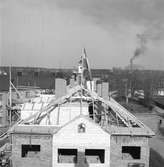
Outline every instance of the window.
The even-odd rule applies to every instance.
[[[122,159],[140,159],[141,157],[141,147],[135,146],[122,146]]]
[[[104,163],[105,161],[105,150],[101,149],[86,149],[85,151],[85,155],[87,163]]]
[[[89,117],[93,119],[93,104],[90,104],[88,108],[89,113]]]
[[[78,125],[78,133],[85,133],[86,129],[86,125],[82,123]]]
[[[58,149],[58,163],[76,163],[77,161],[77,149]]]
[[[22,151],[21,156],[24,157],[31,157],[32,158],[38,156],[40,151],[40,145],[22,145]]]

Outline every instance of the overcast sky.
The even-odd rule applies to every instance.
[[[146,48],[144,55],[140,55],[135,61],[135,63],[145,67],[145,68],[164,69],[164,0],[0,0],[0,61],[1,65],[9,65],[42,67],[65,68],[73,67],[77,65],[77,62],[82,53],[82,48],[85,47],[87,51],[90,62],[92,68],[102,68],[123,67],[129,65],[129,60],[134,54],[135,49],[140,46],[136,34],[146,34]]]

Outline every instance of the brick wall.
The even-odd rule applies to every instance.
[[[144,163],[145,165],[145,167],[149,167],[149,153],[148,138],[144,137],[126,136],[111,136],[111,144],[110,158],[111,160],[110,167],[127,167],[128,165],[128,163]],[[124,160],[122,157],[122,146],[140,146],[141,148],[141,158],[136,160],[137,159],[131,160]]]
[[[12,134],[12,161],[13,167],[52,167],[52,139],[51,135],[37,135],[19,134]],[[22,144],[27,145],[27,144],[36,145],[40,145],[40,151],[37,157],[22,157],[21,151],[22,147]]]

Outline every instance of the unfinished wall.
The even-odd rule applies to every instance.
[[[52,139],[51,135],[37,135],[19,134],[12,134],[12,155],[12,159],[13,167],[33,167],[31,166],[38,167],[52,167]],[[26,156],[22,157],[22,145],[40,145],[40,151],[36,153],[37,152],[32,152],[31,156]]]
[[[127,136],[111,136],[111,155],[110,159],[111,159],[110,167],[127,167],[128,165],[128,163],[142,163],[146,165],[142,167],[149,167],[149,152],[148,139],[147,137],[143,137]],[[122,146],[137,147],[137,148],[140,147],[140,158],[134,159],[130,158],[127,156],[122,154]],[[133,153],[136,153],[134,150]],[[130,165],[129,167],[131,167]]]

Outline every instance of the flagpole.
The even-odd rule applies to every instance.
[[[84,66],[83,55],[81,58],[82,66],[81,79],[81,87],[83,83],[83,78]]]
[[[83,54],[85,55],[85,59],[87,63],[87,69],[89,73],[89,80],[90,84],[89,82],[90,86],[90,90],[92,91],[93,90],[92,85],[92,81],[91,83],[92,79],[92,78],[90,66],[87,55],[86,50],[87,49],[83,48]]]
[[[81,95],[80,102],[80,116],[82,113],[82,92],[83,78],[83,69],[84,71],[83,62],[83,55],[81,58],[82,67],[81,76],[81,83],[80,84],[81,88],[80,97]]]

